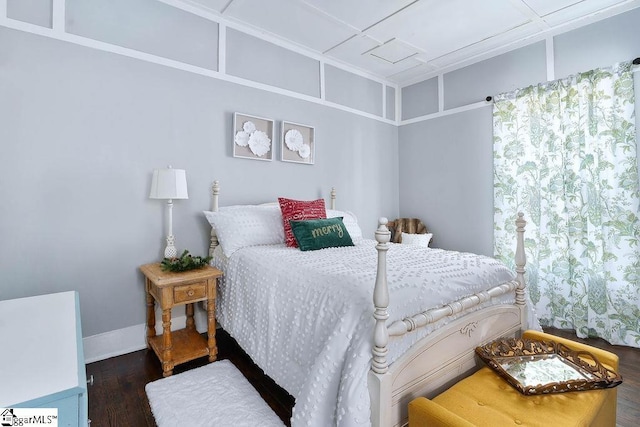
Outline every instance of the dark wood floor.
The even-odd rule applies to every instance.
[[[623,378],[623,383],[618,387],[617,416],[617,426],[624,427],[636,427],[640,425],[640,349],[622,346],[613,346],[602,339],[580,339],[571,331],[560,330],[546,327],[545,331],[554,335],[570,339],[612,352],[619,356],[619,372]]]
[[[93,363],[87,365],[87,374],[94,376],[94,385],[89,388],[89,417],[92,421],[90,427],[115,426],[129,426],[134,427],[155,426],[144,388],[147,383],[162,378],[162,373],[160,363],[153,353],[147,350],[135,352]],[[589,344],[618,354],[620,358],[620,372],[624,379],[623,384],[618,387],[618,427],[635,427],[640,425],[640,350],[627,347],[613,346],[600,339],[579,339],[571,332],[549,329],[550,333]],[[294,399],[267,377],[262,372],[239,347],[235,341],[224,331],[218,330],[219,359],[229,359],[246,377],[283,421],[288,424]],[[207,359],[204,358],[175,367],[174,374],[206,364]]]
[[[160,362],[151,350],[141,350],[135,352],[93,363],[87,364],[87,376],[93,375],[94,385],[89,388],[89,417],[91,421],[91,427],[116,426],[129,427],[156,426],[144,388],[147,383],[162,378],[162,370]],[[289,425],[294,399],[261,371],[231,337],[223,330],[218,329],[216,335],[218,346],[218,360],[229,359],[243,374],[284,422]],[[177,366],[174,370],[174,375],[206,364],[209,360],[205,357]]]

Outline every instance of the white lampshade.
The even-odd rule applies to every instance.
[[[186,176],[185,170],[169,168],[165,169],[154,169],[153,174],[151,188],[149,198],[154,199],[188,199]]]

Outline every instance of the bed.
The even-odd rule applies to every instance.
[[[336,193],[333,189],[327,216],[341,216],[355,246],[306,251],[285,247],[276,221],[282,222],[278,205],[218,207],[219,185],[214,182],[211,212],[205,212],[212,226],[210,254],[214,257],[212,263],[224,272],[217,298],[216,316],[221,327],[232,335],[260,368],[296,399],[292,419],[293,426],[355,426],[359,425],[396,426],[407,423],[407,403],[417,396],[433,396],[461,377],[477,369],[474,347],[500,337],[517,335],[536,321],[525,297],[523,237],[525,222],[521,213],[516,221],[517,239],[515,273],[491,257],[391,243],[386,218],[381,218],[373,240],[362,237],[355,216],[348,212],[335,210]],[[253,244],[256,238],[262,238],[262,244]]]

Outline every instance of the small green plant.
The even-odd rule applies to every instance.
[[[185,250],[180,257],[170,258],[164,258],[161,263],[161,266],[164,271],[178,272],[201,268],[209,264],[212,258],[211,255],[205,258],[198,256],[194,256],[190,255],[188,250]]]

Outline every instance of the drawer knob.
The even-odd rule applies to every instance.
[[[195,292],[194,291],[193,289],[189,289],[187,292],[187,294],[189,297],[193,296]]]

